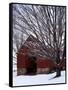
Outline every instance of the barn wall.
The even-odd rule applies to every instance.
[[[27,54],[29,50],[27,49],[23,49],[25,50],[21,50],[17,55],[17,70],[18,74],[17,72],[18,75],[22,75],[27,73],[27,68],[31,67],[32,65],[31,60],[28,60],[28,58]],[[53,70],[55,66],[55,63],[51,60],[41,58],[37,58],[36,63],[36,68],[37,68],[36,72],[37,74],[42,73],[49,73],[51,69],[52,70]]]
[[[55,72],[54,71],[56,67],[56,65],[52,60],[39,58],[40,59],[37,59],[36,63],[37,61],[37,74],[41,73],[41,74],[45,73],[46,74],[51,72]]]
[[[41,59],[37,59],[36,63],[37,61],[37,68],[48,68],[46,67],[51,68],[52,68],[56,67],[55,63],[51,60],[43,59],[45,60]]]
[[[37,68],[37,74],[46,74],[50,72],[50,68]]]
[[[25,68],[17,68],[17,75],[25,75],[27,71],[27,69]]]
[[[21,54],[18,54],[17,57],[17,68],[22,68],[26,66],[26,62],[25,64],[26,59],[25,55]]]

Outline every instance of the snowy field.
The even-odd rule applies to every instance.
[[[61,73],[61,77],[53,78],[56,74],[57,73],[47,74],[41,74],[29,76],[28,75],[24,76],[26,75],[16,76],[16,75],[15,71],[13,77],[13,86],[18,86],[27,85],[31,85],[44,84],[52,84],[61,83],[65,83],[65,71],[62,71]]]

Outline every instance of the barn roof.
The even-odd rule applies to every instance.
[[[24,44],[24,45],[29,48],[33,47],[31,48],[37,48],[41,46],[38,44],[42,44],[41,43],[38,39],[31,35],[27,38],[27,39]]]
[[[37,56],[44,56],[44,54],[45,53],[41,52],[41,44],[40,46],[41,43],[38,39],[31,35],[26,39],[26,40],[19,51],[25,48],[30,49],[29,53],[28,54],[32,56],[32,55]]]

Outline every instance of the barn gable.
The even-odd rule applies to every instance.
[[[22,53],[26,52],[30,55],[41,56],[45,57],[44,53],[40,51],[42,50],[41,47],[41,42],[34,37],[35,36],[30,35],[26,40],[22,46],[19,50],[18,53]]]

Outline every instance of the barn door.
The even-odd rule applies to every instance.
[[[28,58],[29,62],[29,67],[27,69],[27,74],[32,75],[36,74],[37,67],[36,64],[36,57],[31,56],[31,57]]]

